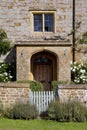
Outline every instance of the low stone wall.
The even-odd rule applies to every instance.
[[[13,104],[19,101],[24,102],[25,103],[29,101],[29,84],[25,84],[21,83],[23,84],[19,83],[0,83],[0,100],[3,104],[5,107]]]
[[[69,100],[73,100],[78,101],[84,103],[87,107],[87,84],[83,85],[69,85],[71,84],[67,85],[63,84],[65,85],[60,85],[58,86],[58,90],[59,98],[61,102],[65,102]]]
[[[20,83],[0,83],[0,100],[3,104],[6,107],[10,105],[12,105],[17,102],[19,101],[22,102],[27,103],[29,100],[29,93],[30,87],[29,89],[29,84],[25,83],[26,84]],[[58,85],[58,89],[59,99],[61,102],[65,102],[69,100],[73,100],[77,101],[76,100],[81,102],[85,104],[87,107],[87,87],[86,83],[85,85],[74,85],[68,84],[70,85],[60,84],[62,85]]]

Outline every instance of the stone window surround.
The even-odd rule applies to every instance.
[[[48,10],[50,11],[30,11],[30,22],[31,28],[30,26],[31,30],[30,28],[31,32],[29,33],[33,36],[43,36],[44,34],[47,35],[52,35],[56,33],[56,11],[52,11]],[[34,29],[34,19],[33,15],[36,14],[53,14],[54,18],[53,24],[54,22],[53,29],[55,31],[51,32],[44,32],[46,31],[40,32],[35,32]]]

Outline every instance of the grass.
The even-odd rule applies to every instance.
[[[10,119],[0,118],[0,130],[87,130],[87,122],[83,123],[72,123],[74,122],[68,123],[60,123],[55,121],[47,120],[39,120],[41,119],[33,120],[28,120],[30,121],[26,120],[14,120]]]

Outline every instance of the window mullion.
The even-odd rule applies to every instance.
[[[42,28],[43,30],[42,31],[44,32],[44,14],[42,14]]]

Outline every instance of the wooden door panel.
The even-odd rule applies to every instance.
[[[44,86],[44,90],[50,90],[51,88],[52,74],[52,69],[51,65],[47,64],[36,64],[34,68],[34,76],[35,80],[40,81]]]
[[[44,86],[44,90],[51,90],[51,81],[56,80],[57,80],[57,63],[56,56],[51,53],[44,51],[40,51],[42,52],[39,52],[33,55],[31,59],[31,71],[33,74],[35,80],[42,82]]]

